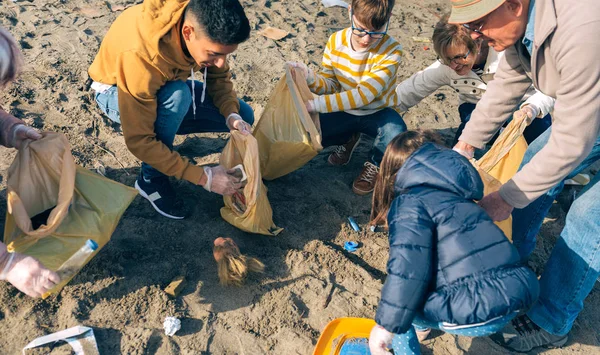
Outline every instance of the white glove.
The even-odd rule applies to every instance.
[[[6,280],[19,290],[31,297],[40,297],[60,282],[60,277],[55,273],[46,268],[38,261],[32,257],[17,253],[10,253],[6,252],[4,256],[4,265],[0,265],[1,270],[0,275],[0,280]]]
[[[203,186],[207,191],[216,193],[222,195],[232,195],[243,186],[239,178],[235,177],[236,170],[234,169],[227,170],[221,165],[213,167],[203,167],[208,181]]]
[[[248,136],[251,132],[251,127],[248,123],[244,121],[240,115],[236,113],[232,113],[227,117],[226,122],[227,127],[231,130],[237,130],[243,134]]]
[[[24,140],[29,139],[36,140],[42,138],[42,135],[35,129],[31,127],[22,124],[18,124],[13,126],[9,135],[10,139],[9,145],[18,149],[20,148]]]
[[[452,150],[457,152],[469,160],[474,158],[474,152],[464,150],[455,146]]]
[[[517,118],[517,115],[525,115],[527,118],[527,125],[531,124],[533,120],[537,117],[540,111],[538,107],[532,104],[528,104],[524,106],[523,106],[520,110],[516,111],[513,116]]]
[[[315,105],[316,107],[314,100],[308,100],[305,105],[309,113],[313,113],[317,111]]]
[[[369,339],[369,346],[371,355],[393,355],[387,350],[391,344],[394,334],[388,331],[384,328],[379,325],[377,325],[372,328]]]
[[[289,61],[285,63],[292,67],[302,71],[308,83],[314,81],[314,72],[303,63]]]

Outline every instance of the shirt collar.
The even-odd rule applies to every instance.
[[[533,51],[534,37],[535,15],[535,0],[531,0],[530,3],[529,8],[528,21],[524,36],[522,42],[526,48],[530,55],[531,55]]]

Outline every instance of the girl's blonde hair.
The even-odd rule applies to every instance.
[[[21,69],[23,61],[21,53],[15,40],[9,32],[0,27],[0,88],[2,88],[11,82],[15,80]]]
[[[414,130],[412,131],[407,131],[395,137],[387,146],[380,167],[380,171],[377,177],[372,200],[371,225],[383,225],[386,229],[388,225],[387,216],[391,204],[394,198],[394,185],[397,173],[409,157],[417,150],[426,143],[432,142],[442,145],[442,137],[437,133],[430,130]]]
[[[249,272],[255,272],[262,273],[264,270],[264,264],[257,259],[243,255],[241,253],[237,245],[228,243],[223,245],[218,245],[214,247],[214,252],[222,254],[220,258],[217,262],[219,280],[222,285],[227,286],[231,285],[236,286],[241,286],[244,282]]]

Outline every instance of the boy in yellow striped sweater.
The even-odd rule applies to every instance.
[[[324,146],[339,145],[329,157],[328,162],[333,165],[347,165],[360,140],[360,134],[363,133],[374,138],[372,153],[369,161],[365,162],[363,170],[354,181],[353,190],[356,194],[365,195],[373,191],[381,160],[387,144],[397,135],[407,129],[400,115],[394,109],[394,88],[396,84],[396,77],[402,52],[400,44],[386,33],[395,0],[353,0],[349,10],[351,26],[332,35],[327,43],[322,62],[323,69],[317,74],[302,63],[289,63],[305,72],[310,89],[319,96],[307,104],[309,112],[319,112]]]

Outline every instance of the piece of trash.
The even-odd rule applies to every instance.
[[[564,183],[566,185],[584,186],[588,184],[591,180],[590,175],[586,174],[577,174],[577,175],[570,179],[566,179]]]
[[[356,222],[353,218],[354,217],[348,217],[348,220],[351,226],[354,230],[355,231],[360,231],[360,228]]]
[[[173,298],[177,297],[185,285],[185,281],[186,281],[184,276],[179,276],[173,280],[163,291]]]
[[[375,225],[371,225],[369,229],[371,232],[375,232],[377,227]]]
[[[105,177],[106,177],[106,170],[104,166],[100,162],[96,162],[95,167],[95,171],[99,174]]]
[[[340,0],[321,0],[322,5],[327,8],[337,6],[347,8],[349,7],[349,4],[347,2]]]
[[[430,38],[426,37],[412,37],[412,40],[416,42],[423,43],[430,43],[433,41]]]
[[[165,332],[166,336],[173,336],[181,327],[181,322],[178,318],[174,317],[166,317],[164,322],[163,325]]]
[[[356,251],[358,247],[358,243],[353,241],[348,241],[344,243],[344,249],[349,252],[354,252]]]
[[[423,49],[426,51],[430,49],[428,46],[424,46]]]
[[[289,32],[277,28],[271,27],[270,26],[260,31],[257,33],[265,37],[275,40],[280,40],[288,36]]]
[[[99,352],[94,334],[92,328],[81,326],[77,326],[62,331],[39,337],[35,339],[23,348],[22,353],[25,354],[25,350],[60,341],[65,341],[72,347],[75,355],[99,355]]]
[[[246,181],[247,179],[247,175],[242,164],[239,164],[230,169],[235,171],[235,172],[231,174],[233,175],[237,178],[240,179],[240,182]]]

